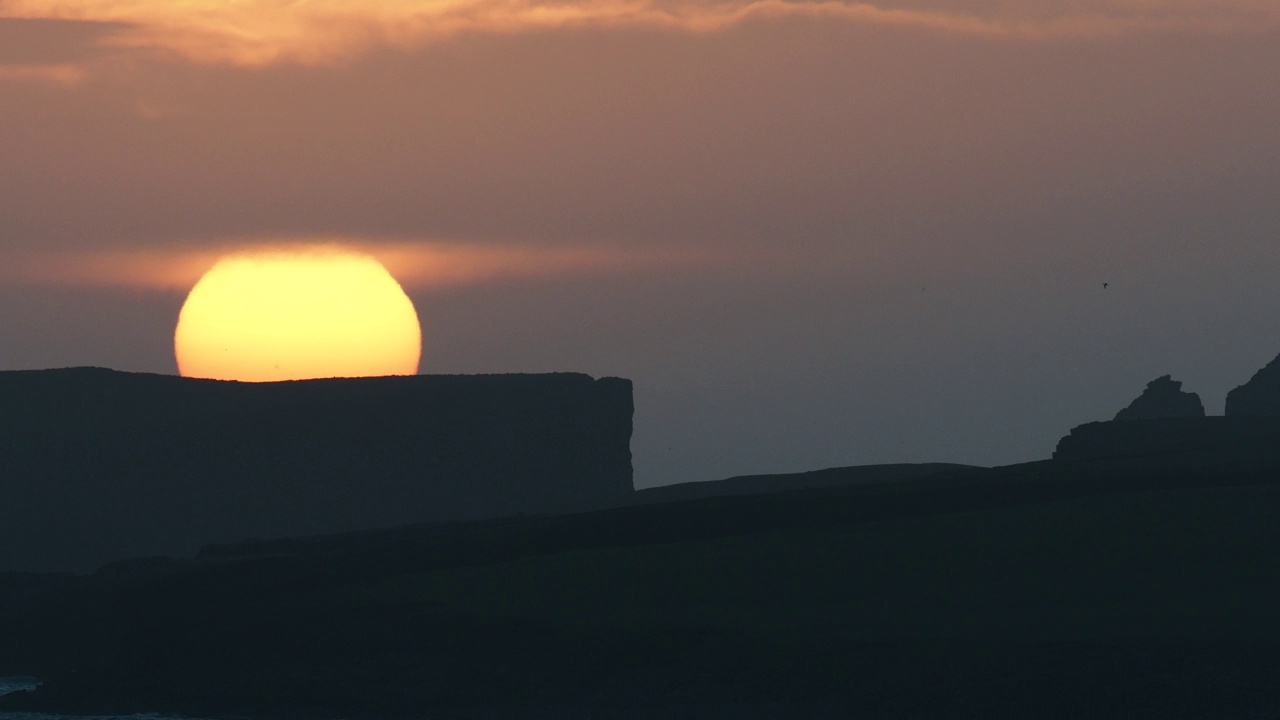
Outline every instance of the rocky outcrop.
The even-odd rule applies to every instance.
[[[392,377],[249,384],[83,369],[0,373],[0,570],[85,571],[121,558],[155,555],[189,555],[210,543],[364,530],[416,523],[592,509],[627,503],[633,490],[630,442],[633,406],[631,381],[574,374]]]
[[[1209,416],[1086,423],[1074,428],[1058,442],[1053,456],[1054,460],[1089,460],[1127,458],[1161,458],[1173,467],[1188,465],[1204,468],[1217,467],[1226,470],[1280,466],[1280,419],[1246,419]]]
[[[1226,400],[1225,414],[1229,417],[1259,417],[1280,418],[1280,355],[1253,375],[1247,383],[1235,388],[1228,393]]]
[[[1117,413],[1114,420],[1144,420],[1165,418],[1205,417],[1205,412],[1198,394],[1181,391],[1182,382],[1172,380],[1171,375],[1165,375],[1148,383],[1144,392],[1127,407]]]

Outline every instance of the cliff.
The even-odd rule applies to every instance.
[[[188,555],[205,544],[254,538],[341,532],[423,522],[573,511],[625,503],[632,493],[630,439],[633,407],[630,381],[575,374],[395,377],[247,384],[81,369],[0,373],[0,570],[87,570],[114,559],[150,555]]]
[[[1248,417],[1259,417],[1280,418],[1280,355],[1267,365],[1255,373],[1248,382],[1231,390],[1226,397],[1225,414],[1229,417],[1243,418]]]
[[[1053,459],[1070,461],[1124,459],[1131,462],[1173,468],[1181,465],[1228,470],[1280,466],[1280,357],[1252,376],[1248,383],[1233,390],[1227,396],[1225,417],[1206,417],[1199,395],[1181,391],[1182,384],[1167,374],[1148,383],[1143,393],[1109,422],[1092,422],[1075,427],[1058,442]]]

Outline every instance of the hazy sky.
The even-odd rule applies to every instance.
[[[186,290],[223,250],[273,243],[337,241],[371,250],[402,280],[424,323],[423,373],[576,371],[633,378],[636,384],[635,468],[638,485],[877,462],[945,461],[996,464],[1046,457],[1071,425],[1110,417],[1155,377],[1170,372],[1220,413],[1225,394],[1280,352],[1280,4],[1272,0],[897,0],[877,4],[790,1],[268,0],[0,0],[0,370],[84,365],[173,374],[172,331]]]

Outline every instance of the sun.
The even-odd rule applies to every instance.
[[[415,308],[398,283],[376,259],[357,251],[317,249],[239,253],[221,258],[192,288],[181,310],[175,332],[175,355],[181,376],[259,382],[332,377],[354,377],[417,374],[421,352],[421,329]]]

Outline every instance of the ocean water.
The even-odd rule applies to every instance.
[[[199,720],[194,718],[181,718],[151,714],[120,716],[78,716],[52,715],[36,713],[11,713],[0,711],[0,720]],[[0,695],[22,690],[30,690],[35,688],[38,683],[34,678],[22,677],[0,677]]]

